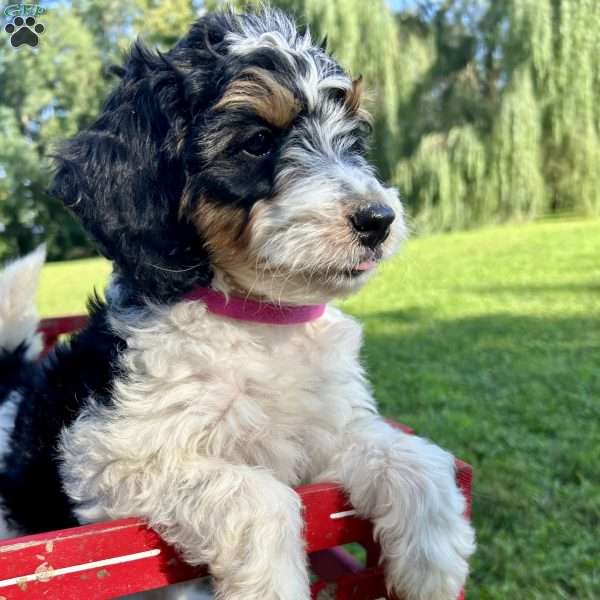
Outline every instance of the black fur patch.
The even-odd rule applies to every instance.
[[[89,326],[67,343],[61,344],[41,363],[25,363],[21,352],[0,359],[0,378],[5,389],[10,386],[22,396],[3,471],[0,475],[0,497],[10,525],[22,533],[34,533],[73,526],[77,524],[70,501],[63,491],[59,473],[58,443],[62,429],[69,426],[80,413],[92,395],[97,402],[109,402],[111,383],[116,374],[115,365],[118,354],[124,349],[124,342],[111,333],[106,322],[106,308],[95,298],[90,303],[91,320]],[[19,381],[5,377],[11,371],[18,374]]]

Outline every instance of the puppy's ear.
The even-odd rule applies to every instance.
[[[217,31],[224,23],[204,18],[200,20],[182,41],[166,55],[151,52],[138,42],[133,47],[124,67],[117,72],[122,79],[107,101],[102,113],[96,122],[60,147],[57,154],[57,171],[49,193],[60,198],[80,219],[97,244],[101,253],[116,263],[119,274],[131,283],[138,292],[159,299],[174,297],[194,286],[209,283],[211,275],[208,258],[202,242],[193,226],[178,214],[192,157],[187,155],[193,118],[200,116],[211,95],[208,75],[219,69],[220,53],[213,46],[225,37]]]

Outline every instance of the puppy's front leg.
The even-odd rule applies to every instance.
[[[155,520],[163,536],[182,550],[184,558],[192,564],[208,563],[216,582],[216,597],[225,600],[307,600],[310,596],[302,529],[301,503],[296,493],[264,470],[243,465],[213,464],[193,473],[193,465],[185,480],[175,483],[180,487],[165,491],[172,507],[168,515],[157,514]]]
[[[194,457],[176,464],[158,464],[131,472],[115,485],[115,477],[122,475],[126,465],[112,465],[114,478],[105,474],[113,483],[104,490],[99,491],[106,514],[111,517],[136,515],[144,518],[169,543],[177,547],[184,559],[192,565],[208,564],[215,579],[216,597],[221,600],[308,600],[310,595],[302,528],[301,502],[298,495],[264,469],[243,465],[233,465],[217,459]]]
[[[336,480],[345,488],[353,505],[360,515],[373,521],[376,535],[382,547],[388,587],[409,600],[455,600],[468,574],[468,557],[474,552],[474,533],[465,516],[465,501],[456,484],[453,457],[448,453],[424,439],[406,434],[391,427],[376,415],[366,415],[351,422],[345,433],[340,448],[329,470],[319,478]]]

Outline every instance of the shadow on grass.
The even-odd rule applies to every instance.
[[[600,317],[539,318],[498,314],[452,320],[428,319],[421,311],[408,311],[364,315],[365,339],[364,357],[383,413],[408,424],[475,465],[474,519],[479,532],[479,548],[474,571],[474,598],[600,597],[600,576],[592,561],[597,554],[597,540],[594,535],[600,523],[600,487],[598,476],[600,461]],[[484,590],[497,590],[489,596]]]
[[[598,283],[573,283],[559,284],[513,285],[507,286],[503,285],[497,286],[488,286],[461,288],[456,288],[462,292],[466,292],[488,294],[502,294],[506,293],[515,294],[525,294],[529,295],[543,293],[587,293],[600,294],[600,282]]]

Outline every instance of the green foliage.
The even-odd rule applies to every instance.
[[[137,0],[139,7],[139,11],[135,19],[134,26],[139,35],[148,44],[166,48],[171,46],[186,32],[197,17],[200,3],[193,0],[170,0],[166,2],[159,0]]]
[[[85,247],[85,238],[78,225],[64,214],[62,206],[44,196],[49,179],[49,163],[47,157],[56,141],[73,134],[98,110],[101,91],[100,55],[93,42],[93,38],[74,11],[64,10],[59,14],[51,12],[44,16],[46,31],[38,52],[8,49],[8,39],[3,35],[0,48],[0,78],[4,84],[0,87],[0,129],[2,140],[0,147],[0,218],[4,231],[0,253],[12,254],[23,253],[42,241],[49,241],[50,257],[69,256],[79,248]]]
[[[599,214],[600,210],[600,106],[598,100],[600,89],[600,74],[598,70],[598,57],[600,53],[600,12],[595,0],[564,0],[560,4],[559,33],[556,37],[555,64],[544,91],[552,97],[547,108],[546,120],[549,137],[547,156],[547,174],[554,188],[555,202],[560,209],[575,209],[581,212]]]
[[[600,13],[594,0],[512,0],[505,2],[459,0],[429,3],[415,17],[435,42],[436,54],[429,79],[423,78],[417,107],[431,115],[427,126],[417,133],[398,165],[393,179],[405,193],[413,212],[417,230],[453,229],[512,219],[532,219],[552,211],[569,210],[584,214],[600,214],[600,111],[596,99],[600,93],[597,59],[600,48]],[[465,157],[478,166],[465,176]],[[457,157],[455,139],[462,141],[462,151]]]
[[[542,175],[540,117],[539,107],[533,92],[530,73],[527,69],[515,73],[505,93],[499,114],[493,128],[489,146],[490,171],[483,176],[488,177],[489,187],[480,197],[484,217],[495,216],[500,219],[534,217],[544,213],[547,191]]]
[[[482,188],[486,170],[485,149],[473,127],[468,126],[452,128],[447,134],[432,133],[423,137],[415,154],[411,158],[400,162],[395,174],[395,179],[407,198],[422,198],[414,217],[413,223],[418,231],[440,231],[467,227],[479,220],[481,206],[478,201],[484,192]]]

